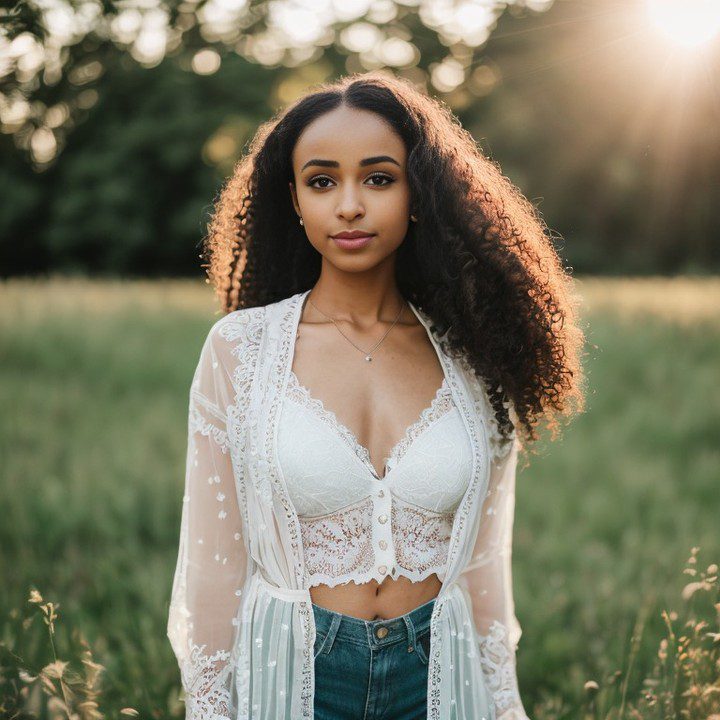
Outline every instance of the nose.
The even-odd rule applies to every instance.
[[[357,190],[352,183],[347,183],[340,195],[339,203],[336,212],[337,217],[341,218],[347,221],[351,221],[359,217],[363,217],[365,212]]]

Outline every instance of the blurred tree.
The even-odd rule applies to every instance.
[[[3,153],[13,159],[13,166],[0,172],[0,188],[5,184],[6,196],[22,198],[22,202],[5,204],[0,214],[0,264],[4,274],[31,273],[50,269],[65,272],[136,275],[167,275],[200,273],[198,255],[206,217],[220,174],[230,172],[232,159],[239,155],[253,128],[267,114],[267,97],[271,94],[272,73],[257,73],[257,68],[234,56],[225,64],[223,73],[200,80],[169,63],[149,72],[133,64],[121,62],[109,68],[105,90],[81,132],[73,133],[62,159],[39,176],[15,154]]]
[[[279,0],[273,4],[223,0],[167,5],[106,2],[100,15],[89,12],[97,3],[60,0],[52,8],[65,8],[68,28],[85,16],[73,35],[66,29],[62,47],[46,27],[62,27],[61,16],[24,2],[2,16],[5,41],[0,33],[0,192],[0,275],[50,271],[135,274],[200,274],[197,255],[212,197],[259,122],[314,83],[345,73],[381,66],[406,77],[448,103],[485,151],[542,211],[568,263],[579,272],[637,273],[716,272],[720,269],[720,132],[717,79],[720,51],[717,41],[692,51],[660,35],[648,20],[644,1],[570,0],[495,5],[492,13],[478,0],[437,0],[332,3]]]
[[[464,67],[487,40],[506,8],[519,12],[547,9],[553,0],[378,0],[153,0],[20,0],[10,8],[0,9],[0,117],[4,132],[15,136],[16,143],[40,168],[55,160],[65,143],[67,132],[85,116],[85,112],[96,103],[111,67],[123,56],[146,68],[155,68],[167,59],[202,76],[217,72],[223,60],[235,55],[268,68],[293,67],[320,59],[329,49],[348,57],[344,69],[351,71],[384,67],[410,70],[416,81],[428,80],[438,92],[449,92],[465,82]]]

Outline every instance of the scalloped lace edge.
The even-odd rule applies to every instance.
[[[487,685],[493,697],[496,710],[496,720],[529,720],[524,710],[520,696],[517,682],[515,653],[510,646],[508,628],[496,618],[491,624],[486,635],[478,633],[478,639],[481,664]]]
[[[185,699],[188,716],[196,720],[229,720],[234,717],[235,708],[232,703],[229,684],[231,673],[230,652],[223,650],[218,650],[211,655],[205,653],[205,645],[199,646],[191,642],[189,654],[181,666],[183,682],[186,695]]]

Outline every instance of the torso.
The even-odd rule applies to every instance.
[[[410,308],[406,306],[401,319],[372,354],[372,362],[366,362],[361,352],[344,339],[332,322],[299,322],[292,367],[300,382],[353,432],[360,443],[369,450],[371,461],[378,475],[384,475],[383,460],[409,427],[431,402],[444,376],[438,357],[424,327],[420,324]],[[437,575],[433,574],[417,584],[404,577],[394,579],[387,577],[381,584],[374,580],[360,585],[351,582],[333,587],[322,584],[310,588],[311,602],[332,611],[368,620],[398,617],[436,597],[442,584]],[[350,333],[344,326],[343,330],[361,348],[370,349],[382,335],[376,330],[373,338],[363,339],[359,332]]]

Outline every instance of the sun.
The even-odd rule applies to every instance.
[[[675,43],[687,47],[694,47],[702,44],[710,40],[720,32],[720,0],[646,0],[647,10],[651,21],[657,29],[667,36]]]

